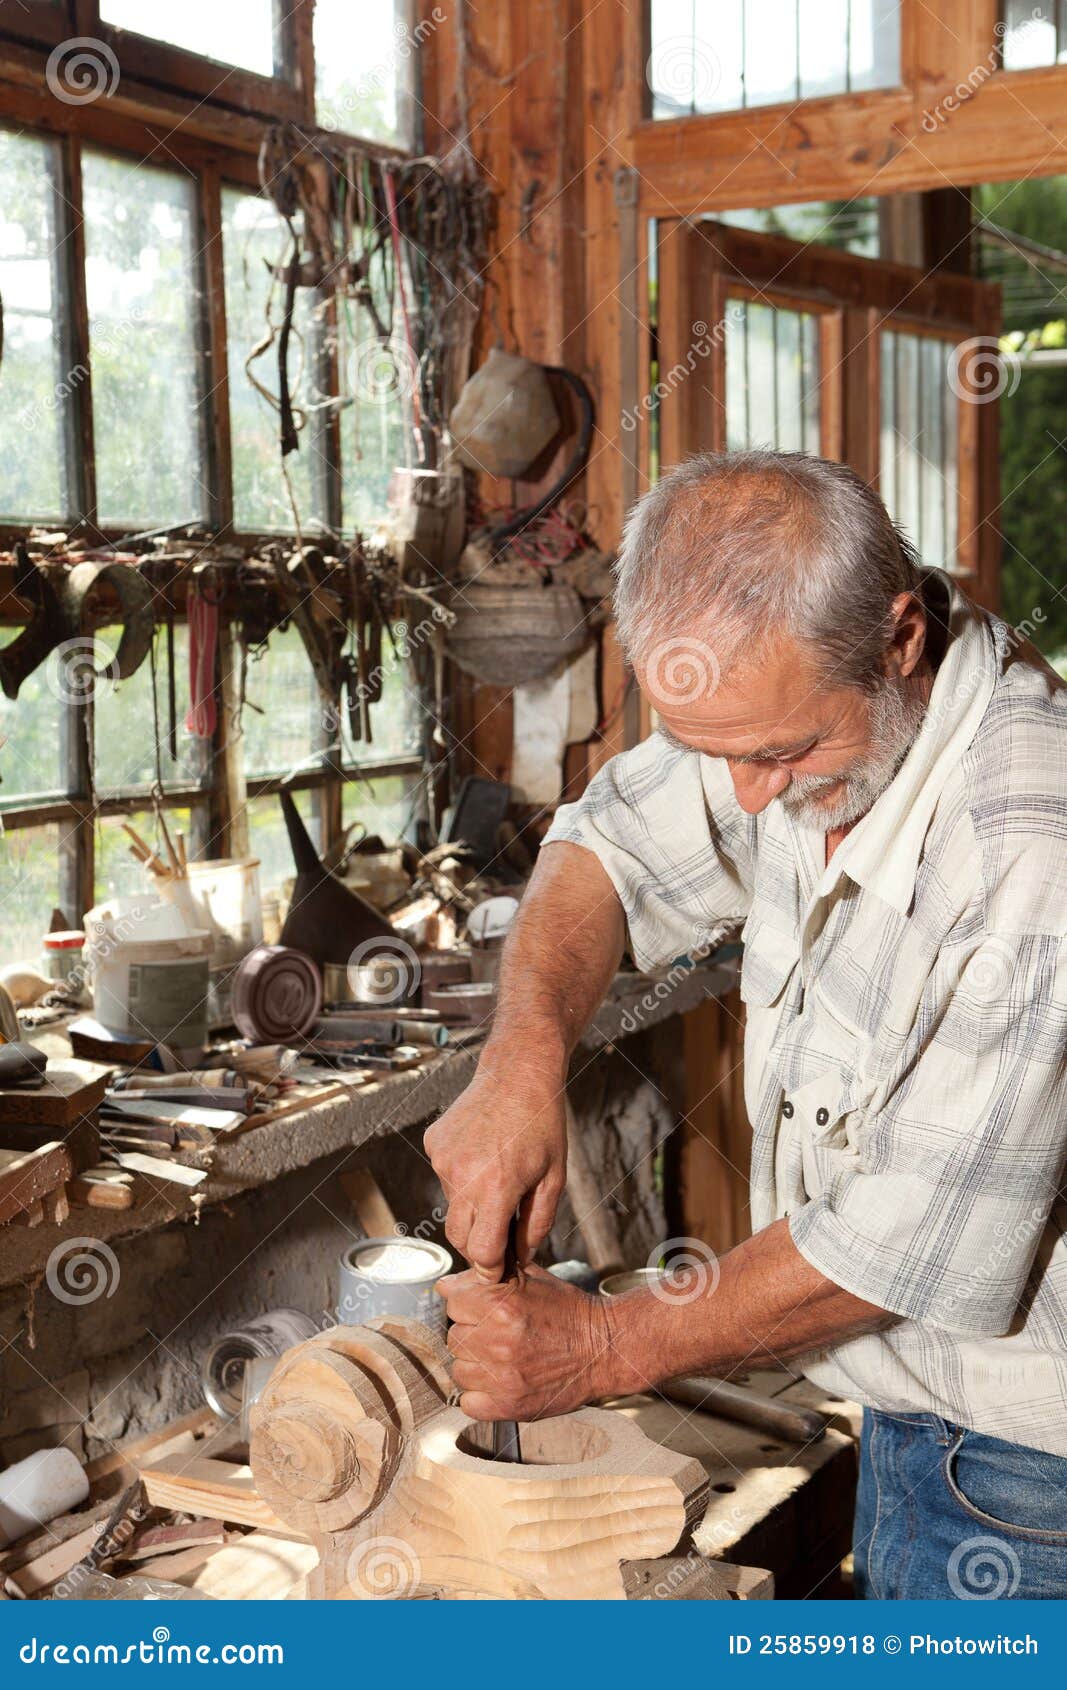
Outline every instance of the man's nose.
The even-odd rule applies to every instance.
[[[774,798],[780,794],[790,782],[789,771],[781,766],[736,763],[729,766],[739,806],[748,814],[757,814],[764,810]]]

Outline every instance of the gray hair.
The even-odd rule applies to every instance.
[[[702,632],[720,663],[735,659],[756,642],[783,632],[817,649],[823,665],[839,684],[873,690],[882,676],[881,661],[893,633],[892,602],[902,592],[918,590],[921,572],[915,551],[892,522],[880,498],[853,470],[839,463],[798,453],[753,450],[693,455],[667,474],[629,512],[616,568],[615,613],[618,636],[631,663],[644,660],[655,645]]]

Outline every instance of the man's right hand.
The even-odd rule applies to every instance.
[[[545,1076],[523,1076],[508,1064],[495,1068],[494,1057],[487,1050],[485,1064],[463,1094],[425,1134],[425,1147],[448,1200],[446,1238],[488,1282],[502,1278],[508,1226],[519,1206],[518,1257],[526,1263],[551,1229],[566,1176],[567,1144],[565,1101],[562,1087]]]

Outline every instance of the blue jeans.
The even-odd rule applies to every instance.
[[[867,1410],[864,1414],[859,1485],[854,1533],[855,1594],[865,1599],[1067,1599],[1067,1459],[976,1433],[929,1414],[892,1414]]]

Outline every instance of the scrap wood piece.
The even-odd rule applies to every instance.
[[[292,1596],[317,1563],[317,1549],[309,1541],[291,1536],[280,1536],[264,1530],[255,1530],[215,1552],[194,1576],[183,1581],[202,1594],[225,1600],[255,1599],[280,1600]]]
[[[21,1212],[33,1210],[43,1197],[65,1183],[74,1173],[70,1154],[61,1143],[51,1142],[29,1152],[0,1150],[0,1223],[10,1220]]]
[[[42,1086],[31,1089],[0,1089],[0,1124],[41,1124],[69,1128],[93,1113],[103,1100],[111,1070],[100,1063],[72,1058],[59,1062],[49,1062]]]
[[[82,1508],[57,1517],[41,1527],[31,1535],[25,1536],[0,1553],[0,1576],[15,1572],[51,1549],[55,1548],[84,1533],[91,1527],[100,1530],[112,1511],[115,1498],[111,1495],[88,1503]]]
[[[710,1560],[692,1550],[688,1555],[624,1562],[621,1567],[627,1599],[635,1600],[772,1600],[774,1595],[774,1576],[766,1570]]]
[[[397,1229],[396,1218],[372,1172],[363,1166],[342,1171],[339,1176],[340,1184],[351,1204],[361,1227],[369,1238],[391,1236]]]
[[[142,1561],[182,1550],[205,1545],[222,1546],[226,1540],[225,1526],[220,1519],[198,1519],[192,1521],[175,1524],[145,1526],[134,1533],[115,1558],[125,1563]]]
[[[194,1168],[175,1162],[164,1156],[153,1156],[131,1151],[113,1151],[113,1160],[119,1166],[132,1172],[190,1187],[198,1186],[209,1176],[206,1169]]]
[[[209,1447],[216,1453],[216,1439],[220,1431],[228,1435],[231,1444],[236,1440],[236,1432],[230,1428],[220,1428],[217,1418],[208,1407],[203,1406],[157,1429],[117,1447],[88,1463],[85,1470],[93,1490],[117,1474],[129,1481],[136,1476],[138,1468],[172,1455],[206,1453]]]
[[[208,1560],[223,1551],[224,1542],[206,1543],[151,1556],[133,1564],[129,1572],[139,1577],[163,1579],[172,1582],[178,1582],[200,1571]],[[130,1576],[120,1572],[119,1577]]]
[[[153,1506],[254,1527],[270,1527],[290,1536],[296,1535],[283,1524],[257,1492],[250,1467],[205,1457],[176,1455],[139,1468],[147,1499]]]
[[[87,1168],[70,1181],[66,1189],[71,1204],[118,1210],[126,1210],[135,1207],[135,1190],[132,1174],[116,1167],[103,1165]]]
[[[89,1555],[106,1529],[106,1519],[99,1519],[62,1543],[53,1545],[14,1570],[6,1573],[4,1581],[7,1593],[19,1599],[37,1596],[63,1578]]]

